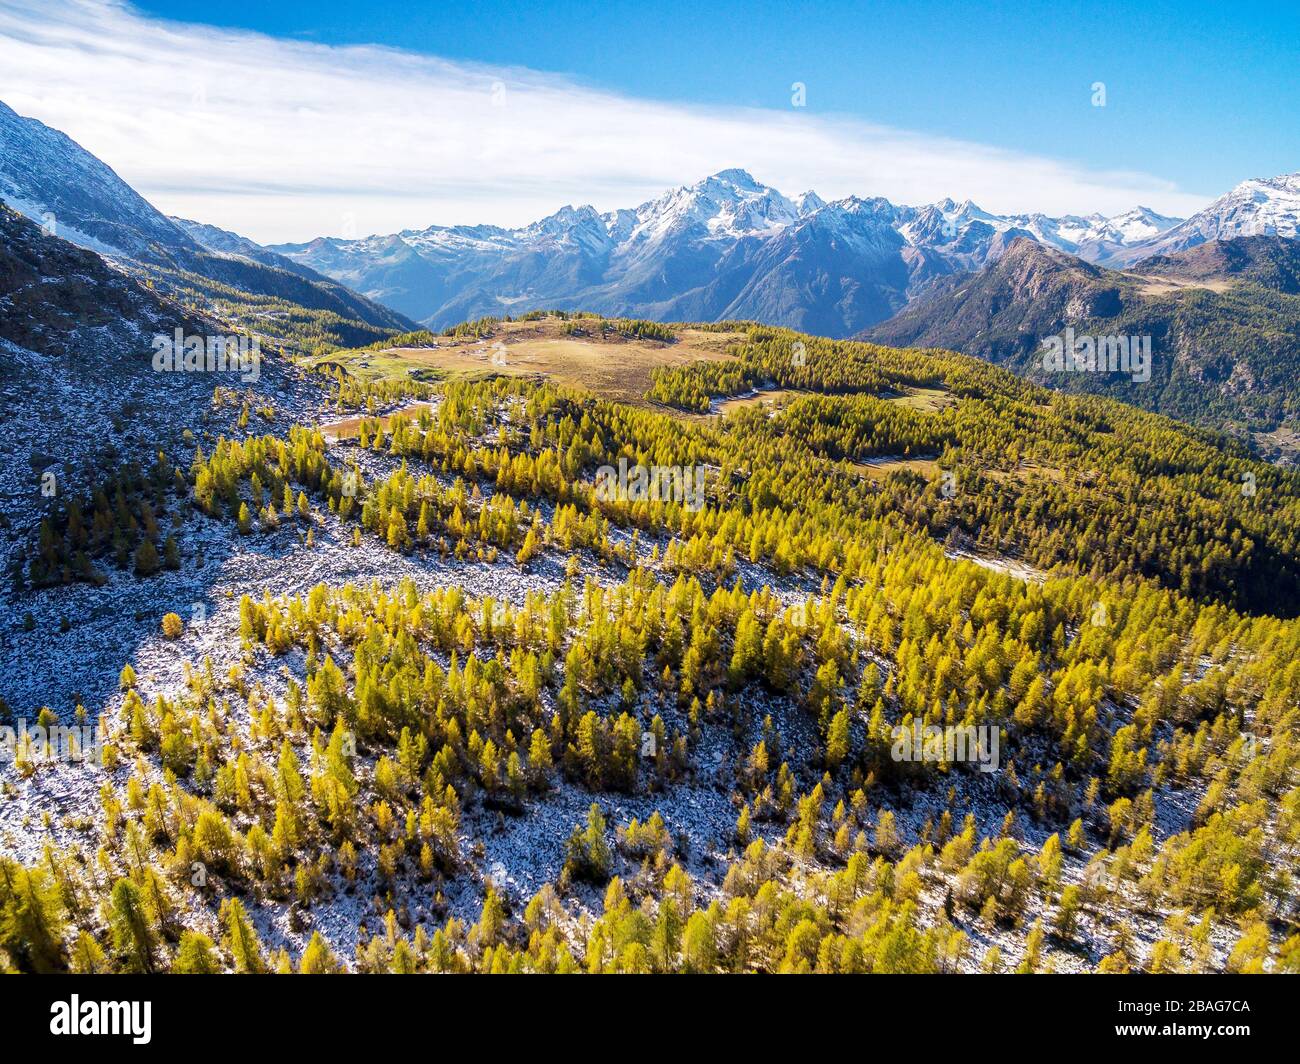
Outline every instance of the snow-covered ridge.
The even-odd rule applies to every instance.
[[[0,101],[0,200],[47,228],[101,254],[134,256],[144,254],[153,241],[169,247],[187,245],[190,238],[128,185],[112,169],[62,133],[32,119],[22,117]]]
[[[513,229],[490,226],[437,226],[357,239],[320,238],[307,244],[280,245],[273,249],[293,257],[331,247],[346,255],[392,255],[394,240],[427,255],[539,249],[547,245],[575,245],[610,253],[679,236],[721,240],[771,236],[823,213],[890,225],[913,247],[936,247],[959,243],[973,225],[991,233],[1021,232],[1073,254],[1101,244],[1126,246],[1148,239],[1182,222],[1140,206],[1111,217],[1101,215],[1050,217],[1041,214],[995,215],[968,201],[957,203],[950,199],[919,207],[897,206],[882,198],[864,199],[854,196],[827,203],[811,189],[791,198],[759,182],[743,169],[729,169],[667,192],[634,208],[599,213],[592,206],[566,206],[529,226]]]
[[[1245,180],[1193,216],[1162,234],[1151,249],[1152,253],[1174,251],[1198,245],[1211,240],[1253,236],[1275,236],[1294,238],[1300,235],[1300,172],[1270,178]]]

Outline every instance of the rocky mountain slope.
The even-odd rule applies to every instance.
[[[138,278],[114,268],[94,253],[50,234],[16,212],[0,204],[0,404],[6,412],[0,438],[0,494],[4,501],[0,540],[0,564],[9,572],[29,545],[37,521],[74,498],[94,491],[108,475],[133,462],[147,466],[161,449],[181,448],[188,434],[230,426],[245,402],[271,414],[321,405],[321,400],[304,397],[305,375],[284,361],[270,344],[260,350],[254,374],[239,371],[159,372],[154,363],[156,337],[220,337],[232,333],[232,323],[178,305]],[[214,389],[229,392],[231,406],[214,410]]]
[[[1054,387],[1110,394],[1127,402],[1194,422],[1271,431],[1300,414],[1300,303],[1296,283],[1300,262],[1300,243],[1280,237],[1250,237],[1214,242],[1143,260],[1126,272],[1103,268],[1027,239],[1016,240],[1005,255],[976,272],[947,277],[893,318],[863,331],[862,338],[889,345],[947,348],[989,359]],[[1078,336],[1149,336],[1152,347],[1151,380],[1142,383],[1120,373],[1046,373],[1042,367],[1043,340],[1063,334],[1068,327]]]
[[[350,291],[336,281],[214,227],[173,220],[160,213],[105,164],[62,133],[16,113],[0,101],[0,200],[60,236],[176,291],[189,290],[199,299],[216,297],[285,300],[304,310],[319,312],[360,329],[356,339],[371,329],[371,339],[386,332],[411,328],[413,324],[397,312]]]
[[[109,267],[94,254],[47,234],[17,213],[0,205],[0,401],[5,411],[5,429],[0,438],[0,484],[8,526],[25,532],[62,491],[88,488],[93,479],[84,467],[103,449],[141,449],[144,440],[180,436],[173,426],[197,417],[210,392],[210,381],[198,392],[182,386],[161,402],[161,376],[152,372],[150,360],[151,337],[181,327],[189,331],[195,322],[131,278]],[[16,548],[21,536],[5,545]]]

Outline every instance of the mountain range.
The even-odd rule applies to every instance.
[[[531,225],[513,230],[494,226],[438,226],[352,240],[323,237],[304,244],[282,244],[270,250],[339,281],[436,329],[469,319],[543,307],[580,308],[657,320],[751,319],[842,337],[890,316],[942,276],[979,267],[1019,234],[1101,262],[1173,229],[1182,222],[1140,206],[1117,216],[993,215],[972,203],[947,200],[921,207],[898,206],[882,198],[849,197],[828,203],[811,191],[791,198],[734,168],[672,190],[637,207],[601,213],[589,206],[568,206]]]
[[[878,197],[824,201],[812,191],[790,198],[735,168],[676,189],[637,207],[601,213],[589,206],[567,207],[527,227],[439,226],[356,239],[323,238],[271,249],[436,329],[481,316],[499,316],[542,307],[580,308],[657,320],[755,320],[839,337],[852,334],[893,316],[943,278],[983,267],[1020,236],[1098,265],[1119,266],[1219,239],[1247,235],[1294,236],[1300,221],[1300,174],[1245,182],[1189,219],[1169,218],[1141,205],[1111,218],[1102,215],[1050,217],[1040,213],[996,215],[968,201],[945,200],[919,207],[900,206]]]
[[[1093,260],[1108,265],[1119,265],[1136,262],[1149,256],[1190,249],[1212,241],[1258,236],[1293,238],[1300,232],[1300,172],[1264,179],[1252,179],[1244,181],[1191,217],[1157,234],[1118,250],[1109,256]]]

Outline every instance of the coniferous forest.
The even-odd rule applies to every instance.
[[[218,394],[231,430],[185,441],[148,470],[129,466],[43,519],[14,585],[30,596],[76,586],[149,588],[204,564],[189,527],[253,553],[289,540],[293,557],[354,556],[364,576],[232,596],[205,625],[229,617],[215,641],[175,610],[154,619],[171,683],[126,659],[100,707],[49,705],[41,713],[85,721],[102,746],[102,781],[75,819],[3,866],[4,957],[18,971],[800,972],[1291,971],[1300,961],[1290,864],[1300,826],[1296,731],[1295,474],[1257,461],[1240,445],[1104,399],[1054,394],[975,360],[744,327],[727,360],[657,373],[641,407],[522,376],[381,389],[353,382],[338,365],[307,384],[356,414],[354,436],[329,443],[319,427],[269,423]],[[602,497],[595,472],[623,462],[705,469],[703,504]],[[693,410],[757,386],[790,390],[785,404],[700,417]],[[944,746],[944,731],[997,736],[995,769]],[[38,787],[49,766],[19,742],[16,785]],[[900,756],[899,735],[940,735],[923,757]],[[525,579],[522,597],[493,591],[505,572]],[[527,858],[518,848],[543,825],[550,836]],[[479,589],[428,572],[488,576]]]

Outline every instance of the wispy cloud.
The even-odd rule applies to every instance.
[[[453,223],[525,224],[567,203],[589,202],[601,209],[626,206],[721,169],[740,166],[788,193],[814,188],[824,197],[880,195],[905,204],[966,197],[993,211],[1117,212],[1141,202],[1165,213],[1188,214],[1206,201],[1153,176],[1124,171],[1091,171],[1050,159],[806,112],[688,106],[621,96],[558,76],[508,66],[486,67],[378,47],[337,47],[152,19],[116,0],[0,0],[0,100],[61,130],[112,166],[160,209],[230,228],[268,243],[355,231],[358,235]]]

